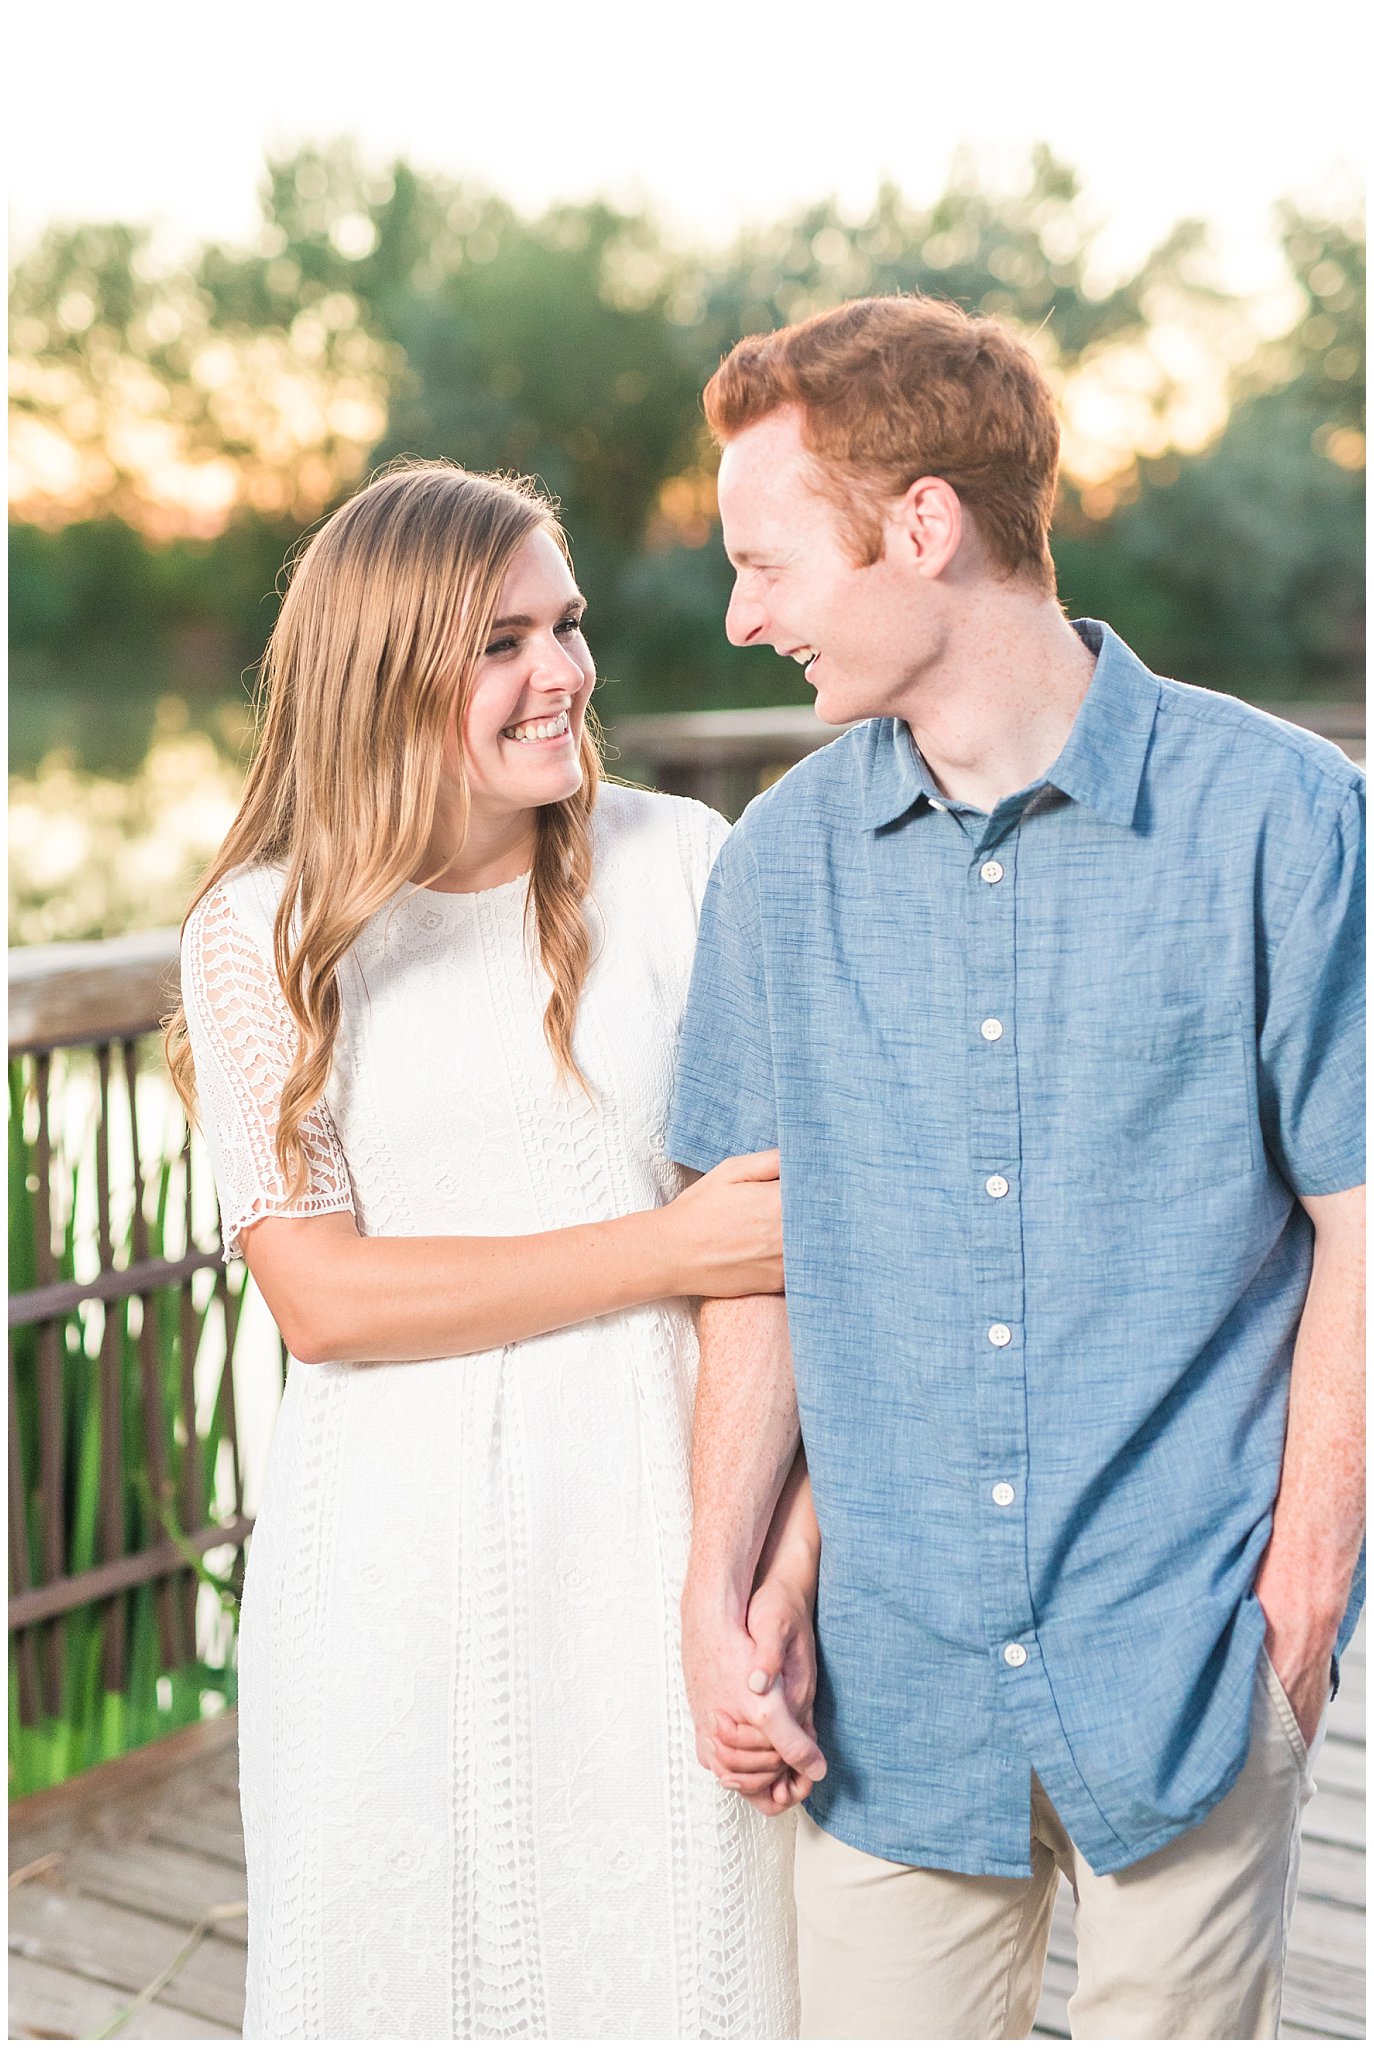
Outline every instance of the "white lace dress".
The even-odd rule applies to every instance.
[[[789,1823],[759,1818],[697,1765],[678,1658],[677,1606],[689,1535],[688,1445],[697,1340],[688,1308],[668,1302],[481,1354],[409,1364],[291,1366],[248,1566],[240,1640],[240,1746],[250,1912],[246,2036],[257,2038],[781,2038],[797,2033]],[[558,1086],[541,1028],[547,985],[526,920],[524,882],[465,896],[403,890],[365,929],[342,970],[342,1025],[325,1103],[310,1120],[311,1192],[288,1206],[271,1141],[294,1031],[270,962],[278,876],[240,870],[199,905],[185,932],[182,979],[202,1108],[231,1253],[244,1226],[262,1215],[353,1210],[364,1234],[523,1234],[615,1216],[671,1199],[682,1181],[663,1153],[669,1089],[701,895],[725,826],[711,811],[682,800],[609,787],[598,802],[591,916],[597,946],[574,1041],[597,1100]]]

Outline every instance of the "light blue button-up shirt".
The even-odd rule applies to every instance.
[[[701,1170],[734,1153],[781,1145],[789,1316],[800,1410],[822,1534],[817,1731],[831,1768],[811,1801],[819,1824],[851,1845],[906,1863],[1009,1876],[1027,1874],[1032,1769],[1095,1871],[1121,1869],[1198,1822],[1240,1774],[1265,1623],[1252,1589],[1278,1484],[1293,1341],[1310,1274],[1312,1229],[1297,1200],[1363,1182],[1362,777],[1334,747],[1233,700],[1154,677],[1105,626],[1077,626],[1098,661],[1068,743],[1045,779],[984,813],[939,796],[902,722],[870,721],[811,757],[751,805],[720,855],[705,902],[669,1142],[672,1157]]]

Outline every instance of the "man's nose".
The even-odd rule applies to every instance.
[[[725,624],[726,636],[732,644],[742,647],[752,644],[762,633],[765,622],[764,611],[757,601],[744,595],[736,581],[727,609]]]

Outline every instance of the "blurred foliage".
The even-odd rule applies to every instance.
[[[380,171],[343,144],[271,161],[264,176],[261,232],[250,250],[209,245],[169,262],[142,230],[116,224],[55,227],[18,263],[14,294],[16,464],[25,478],[12,539],[12,622],[21,690],[80,675],[147,676],[147,693],[227,688],[262,649],[280,563],[296,536],[376,464],[403,450],[538,474],[563,503],[613,717],[616,710],[795,701],[806,692],[794,665],[728,648],[720,626],[730,578],[715,529],[714,460],[700,419],[700,386],[734,340],[860,293],[931,291],[1020,323],[1065,399],[1129,361],[1142,424],[1110,477],[1065,484],[1055,547],[1069,609],[1107,617],[1158,667],[1255,694],[1338,693],[1358,687],[1363,439],[1363,231],[1357,223],[1314,220],[1286,207],[1276,227],[1297,287],[1291,331],[1261,345],[1238,305],[1215,286],[1205,230],[1185,221],[1125,281],[1103,282],[1094,257],[1095,228],[1072,171],[1038,148],[1016,189],[992,192],[961,162],[933,206],[917,207],[886,186],[864,220],[819,203],[712,256],[670,245],[652,219],[598,202],[524,219],[496,195],[399,163]],[[1216,432],[1201,448],[1169,445],[1188,374],[1159,339],[1188,333],[1219,387]]]
[[[1142,462],[1123,484],[1121,508],[1093,533],[1079,520],[1055,537],[1065,601],[1111,618],[1164,671],[1256,696],[1322,693],[1359,695],[1363,674],[1365,246],[1345,225],[1316,221],[1287,206],[1281,216],[1281,240],[1304,304],[1285,336],[1258,351],[1236,380],[1235,401],[1219,439],[1198,454]]]

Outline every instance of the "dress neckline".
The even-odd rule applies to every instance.
[[[406,882],[397,892],[397,901],[423,900],[427,903],[460,904],[500,899],[519,891],[528,891],[533,870],[527,871],[507,882],[488,886],[477,890],[441,890],[428,886]]]

